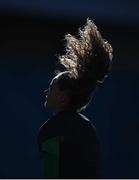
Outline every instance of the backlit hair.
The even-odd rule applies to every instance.
[[[78,37],[76,37],[70,34],[65,35],[66,43],[66,54],[63,55],[59,57],[59,63],[63,65],[66,71],[62,73],[59,82],[60,89],[66,92],[69,96],[71,100],[71,104],[74,108],[78,109],[86,105],[88,101],[88,97],[90,97],[90,93],[92,93],[96,87],[98,83],[103,83],[104,79],[108,76],[111,70],[113,54],[113,50],[111,45],[109,44],[107,40],[103,39],[97,27],[93,21],[89,19],[87,19],[87,23],[85,25],[83,29],[79,29],[79,33]],[[56,70],[57,74],[61,72]]]

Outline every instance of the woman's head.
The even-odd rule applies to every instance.
[[[66,47],[66,54],[59,57],[59,63],[65,67],[65,71],[61,73],[60,70],[54,79],[57,79],[56,83],[59,90],[59,93],[63,96],[62,99],[66,98],[65,99],[65,108],[71,108],[76,110],[80,110],[87,105],[93,96],[95,90],[98,84],[103,82],[108,75],[111,69],[112,61],[112,53],[113,51],[111,45],[107,41],[103,39],[101,35],[93,21],[88,20],[83,30],[79,29],[79,37],[77,38],[69,34],[65,36],[66,42],[67,40]],[[56,95],[55,99],[58,103],[57,96]]]
[[[57,112],[61,111],[62,110],[68,109],[81,111],[89,102],[93,94],[91,90],[88,89],[88,87],[85,87],[82,81],[75,79],[75,77],[69,71],[65,71],[65,72],[60,73],[53,78],[50,84],[48,89],[44,91],[45,95],[46,95],[45,108],[50,111]]]
[[[62,76],[63,73],[61,73],[59,74],[53,78],[49,86],[49,88],[44,91],[45,97],[46,95],[45,108],[48,110],[55,112],[63,110],[67,106],[68,102],[68,98],[69,99],[65,92],[66,91],[62,91],[60,90],[59,81],[58,83],[60,76]]]

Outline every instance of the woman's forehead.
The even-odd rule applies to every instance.
[[[57,76],[53,78],[50,84],[51,86],[55,84],[57,82],[58,78]]]
[[[57,83],[58,79],[64,74],[68,74],[69,72],[70,71],[66,71],[62,72],[55,76],[52,80],[50,84],[50,85],[54,85],[53,84]]]
[[[54,77],[51,82],[52,84],[56,82],[63,73],[60,73]]]

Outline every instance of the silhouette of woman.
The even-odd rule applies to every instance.
[[[93,97],[98,84],[103,82],[104,80],[109,74],[111,70],[113,49],[107,41],[103,39],[101,35],[93,21],[88,19],[83,29],[79,29],[79,38],[69,34],[65,35],[66,43],[66,54],[59,57],[59,63],[66,69],[63,71],[56,71],[56,76],[52,80],[49,87],[45,92],[46,98],[45,106],[46,110],[52,111],[53,115],[40,127],[38,137],[38,142],[40,155],[43,165],[44,178],[100,178],[100,146],[94,125],[88,118],[81,113],[87,106]]]

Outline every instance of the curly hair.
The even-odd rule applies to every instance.
[[[113,54],[113,50],[111,45],[104,39],[102,37],[97,27],[92,20],[88,19],[87,18],[87,23],[85,25],[83,29],[79,28],[79,36],[78,38],[70,34],[65,35],[66,43],[66,54],[59,57],[59,63],[63,65],[65,69],[64,73],[62,73],[59,83],[60,89],[66,92],[69,96],[71,100],[71,106],[77,109],[79,109],[86,105],[90,97],[90,95],[94,90],[96,87],[98,83],[103,83],[104,79],[108,76],[111,70]],[[60,71],[54,71],[59,75]]]

